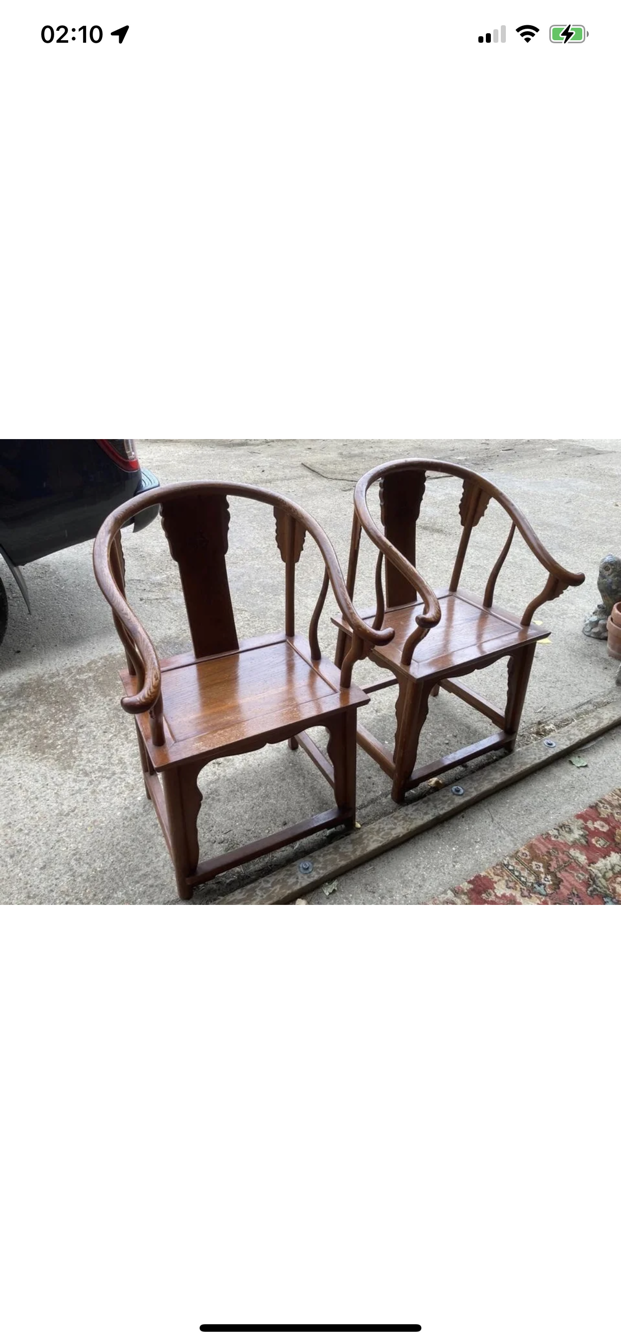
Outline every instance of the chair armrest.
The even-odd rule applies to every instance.
[[[523,626],[530,625],[535,613],[544,603],[556,599],[569,587],[580,586],[585,580],[585,574],[571,572],[555,560],[537,536],[528,520],[522,514],[502,492],[494,490],[495,496],[507,513],[529,548],[547,572],[548,577],[542,590],[526,607],[521,620]]]
[[[558,592],[553,593],[556,597],[568,587],[573,586],[580,586],[585,580],[585,574],[571,572],[554,559],[536,534],[532,526],[518,508],[499,490],[490,483],[486,482],[490,489],[490,495],[498,501],[512,520],[526,544],[541,564],[558,583]]]
[[[366,624],[356,610],[348,593],[336,553],[326,534],[320,530],[311,518],[301,510],[297,510],[304,525],[313,537],[321,552],[333,592],[341,612],[350,625],[353,635],[362,641],[374,645],[388,644],[394,637],[394,629],[388,628],[377,630]]]
[[[149,637],[127,602],[114,575],[112,553],[120,527],[113,513],[103,524],[96,538],[93,554],[93,562],[96,581],[112,609],[118,631],[131,658],[134,651],[138,654],[141,666],[138,670],[142,678],[142,686],[136,695],[123,697],[121,701],[123,709],[130,713],[135,714],[152,711],[161,697],[161,669],[156,651]],[[129,636],[134,648],[129,647],[123,636],[123,631]]]
[[[527,627],[531,624],[534,614],[543,604],[558,597],[570,586],[578,586],[584,581],[585,575],[572,575],[559,566],[560,574],[550,571],[544,587],[526,608],[521,619],[521,624]]]
[[[390,562],[410,583],[422,599],[425,610],[415,617],[417,628],[404,644],[402,660],[406,666],[410,664],[414,647],[426,634],[440,622],[441,610],[437,596],[418,571],[386,537],[376,525],[370,514],[360,482],[355,493],[355,507],[361,524],[370,539]]]

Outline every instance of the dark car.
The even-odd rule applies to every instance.
[[[159,485],[157,477],[140,466],[132,440],[107,439],[99,440],[0,440],[0,554],[10,569],[30,612],[28,589],[20,567],[51,553],[94,538],[107,515],[119,505]],[[0,643],[6,631],[8,607],[5,587],[0,577]],[[138,514],[134,525],[136,530],[144,529],[157,515],[159,509],[155,507]]]

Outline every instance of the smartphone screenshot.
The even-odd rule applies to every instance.
[[[107,2],[33,0],[3,17],[0,62],[3,167],[0,446],[0,978],[3,1082],[0,1334],[10,1341],[254,1344],[362,1344],[419,1336],[428,1344],[617,1342],[618,1170],[608,1132],[617,1109],[621,866],[621,457],[618,228],[620,15],[606,0],[566,13],[545,3],[425,6],[418,0]]]

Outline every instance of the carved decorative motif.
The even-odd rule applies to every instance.
[[[461,522],[464,527],[468,524],[473,527],[479,523],[489,504],[491,496],[485,493],[475,481],[465,479],[459,509]]]
[[[292,543],[291,559],[296,565],[301,556],[306,536],[306,532],[302,524],[281,508],[275,507],[274,512],[276,528],[276,541],[281,557],[285,563],[288,558],[288,548]],[[291,537],[293,533],[293,540],[291,544]]]
[[[505,721],[505,731],[512,736],[516,735],[519,728],[532,665],[536,649],[536,644],[524,645],[519,651],[513,653],[508,660],[507,697],[504,717]]]
[[[530,624],[536,611],[545,603],[557,599],[567,588],[571,582],[571,577],[565,578],[551,572],[543,589],[527,608],[522,618],[521,624],[526,626]]]
[[[393,781],[392,797],[395,802],[403,802],[408,783],[416,762],[419,739],[429,711],[429,700],[432,688],[430,683],[422,683],[418,685],[409,680],[400,680],[395,710],[397,726],[395,739],[394,758],[395,771]]]
[[[203,801],[203,794],[198,784],[198,780],[201,768],[193,763],[182,770],[182,795],[184,822],[186,835],[188,866],[191,870],[195,870],[198,865],[200,854],[198,830],[198,819]]]

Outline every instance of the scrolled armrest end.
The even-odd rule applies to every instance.
[[[161,709],[161,679],[158,675],[149,686],[144,687],[133,695],[125,696],[121,698],[121,705],[125,712],[136,715],[143,713],[150,713],[159,705]]]
[[[372,643],[382,645],[390,643],[393,638],[394,640],[395,630],[391,627],[388,627],[372,631],[373,637]]]

